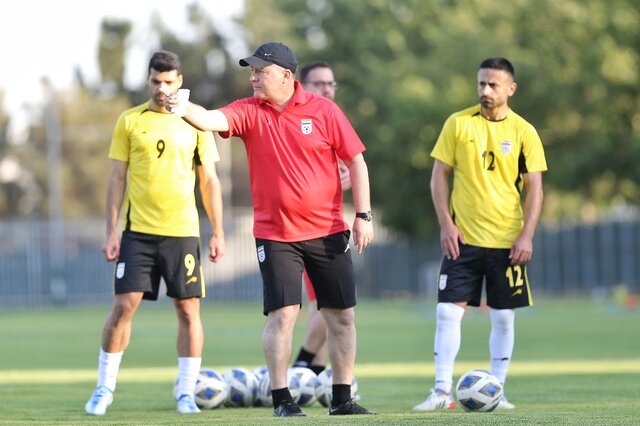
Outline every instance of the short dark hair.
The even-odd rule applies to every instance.
[[[306,80],[308,75],[313,69],[320,68],[327,68],[332,70],[331,66],[328,62],[320,60],[318,61],[314,61],[307,64],[301,69],[300,74],[300,81],[304,83]]]
[[[171,71],[176,70],[180,76],[182,73],[181,61],[178,55],[172,52],[168,51],[161,50],[155,52],[152,56],[149,63],[148,72],[150,74],[152,69],[161,72]]]
[[[502,70],[510,74],[515,79],[515,70],[511,62],[505,58],[501,57],[491,57],[482,61],[478,69],[489,69]]]

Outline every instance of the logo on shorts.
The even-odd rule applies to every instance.
[[[511,297],[518,296],[516,295],[521,295],[523,292],[522,288],[517,289],[515,292],[514,291],[511,295]]]
[[[186,281],[184,285],[186,286],[187,285],[197,283],[198,279],[197,276],[192,276]]]
[[[117,264],[116,269],[116,278],[119,279],[123,278],[124,277],[125,269],[125,263],[123,262],[121,262]]]
[[[308,135],[312,133],[312,120],[310,119],[302,119],[301,122],[301,130],[303,134]]]
[[[439,285],[438,283],[439,290],[443,290],[446,288],[448,276],[447,274],[441,274],[439,277]]]
[[[261,263],[265,261],[266,257],[264,246],[259,246],[257,249],[257,253],[259,262]]]
[[[350,244],[348,242],[344,251],[345,254],[350,248]]]

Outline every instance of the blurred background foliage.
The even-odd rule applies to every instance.
[[[637,0],[464,0],[371,0],[364,2],[341,0],[246,0],[242,37],[249,52],[265,41],[282,41],[293,48],[301,64],[320,58],[333,64],[339,85],[336,101],[343,108],[366,145],[374,208],[385,225],[399,234],[421,238],[431,236],[438,229],[427,188],[432,164],[429,154],[447,115],[476,103],[475,78],[479,62],[487,56],[505,56],[514,63],[519,88],[510,105],[537,128],[545,146],[550,171],[545,174],[545,221],[573,220],[588,221],[634,209],[640,200],[640,98],[639,94],[640,4]],[[106,176],[110,166],[106,156],[114,122],[122,109],[149,99],[145,87],[127,88],[122,81],[131,22],[110,20],[103,23],[101,40],[96,49],[103,81],[95,87],[88,87],[78,71],[77,86],[52,98],[59,110],[62,130],[64,217],[102,217]],[[157,16],[153,22],[159,47],[177,52],[183,59],[185,86],[191,88],[193,101],[212,108],[251,94],[247,71],[238,67],[239,53],[225,48],[228,35],[221,33],[201,6],[189,4],[189,19],[197,40],[184,42]],[[16,141],[6,135],[10,119],[6,111],[0,111],[0,217],[46,217],[48,213],[47,192],[47,134],[43,120],[36,119],[47,112],[34,108],[32,126]],[[234,185],[247,179],[242,143],[232,143],[234,204],[250,204],[245,185]]]

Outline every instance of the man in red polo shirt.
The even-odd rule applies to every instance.
[[[319,309],[327,322],[329,355],[333,371],[333,389],[329,415],[373,414],[353,401],[350,388],[355,360],[356,346],[355,312],[356,298],[355,283],[349,243],[350,230],[342,215],[342,194],[337,158],[341,159],[349,169],[356,216],[353,223],[353,238],[359,254],[370,244],[373,238],[368,172],[362,153],[366,149],[344,114],[336,104],[321,96],[307,92],[295,78],[297,61],[292,51],[285,44],[270,42],[260,46],[253,55],[238,61],[242,67],[251,67],[250,81],[253,87],[253,97],[241,99],[219,109],[209,110],[192,103],[188,104],[185,119],[196,127],[204,130],[220,132],[222,137],[238,136],[245,142],[254,208],[254,232],[257,254],[264,287],[264,313],[267,317],[263,335],[263,346],[270,379],[275,416],[305,416],[302,410],[293,402],[287,386],[287,369],[291,356],[294,326],[301,306],[301,277],[305,267],[313,283]],[[171,110],[181,106],[176,96],[166,96],[166,105]]]

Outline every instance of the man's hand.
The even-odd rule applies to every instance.
[[[358,253],[361,254],[366,247],[372,243],[374,234],[373,229],[373,223],[359,218],[355,218],[353,225],[353,238],[358,250]]]
[[[115,234],[111,234],[107,236],[107,237],[102,250],[105,258],[109,262],[117,260],[119,258],[120,250],[120,241],[119,237]]]
[[[521,234],[516,239],[510,251],[509,255],[509,259],[511,259],[511,265],[521,265],[526,263],[530,261],[532,257],[533,252],[533,248],[532,239],[528,237]]]
[[[226,243],[224,237],[219,237],[213,236],[209,241],[209,261],[216,263],[226,254]]]
[[[460,249],[459,244],[466,244],[463,235],[455,224],[452,223],[441,228],[440,237],[441,247],[445,257],[450,260],[456,260],[460,255]]]
[[[160,89],[163,94],[165,95],[164,102],[165,108],[170,112],[179,107],[179,100],[177,96],[177,92],[169,93],[164,90]]]

